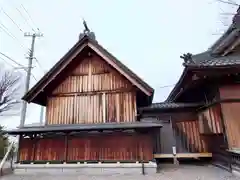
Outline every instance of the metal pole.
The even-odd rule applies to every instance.
[[[30,52],[28,60],[30,61],[28,61],[28,65],[27,69],[28,67],[27,73],[25,87],[25,92],[23,93],[27,93],[29,89],[30,83],[31,73],[33,57],[34,53],[34,49],[35,41],[36,37],[41,37],[42,35],[43,34],[39,34],[33,33],[35,34],[25,33],[24,36],[29,37],[29,36],[32,37],[31,49]],[[21,112],[20,126],[19,126],[20,128],[24,126],[25,121],[26,117],[27,103],[26,101],[23,101]]]
[[[43,125],[43,118],[44,110],[44,106],[41,106],[40,117],[40,125]]]
[[[25,89],[24,93],[27,93],[29,89],[30,82],[31,72],[32,64],[34,49],[34,45],[36,36],[34,33],[32,36],[32,41],[30,53],[29,57],[27,74],[26,78]],[[25,101],[23,101],[22,109],[21,113],[20,126],[19,126],[20,128],[24,126],[26,115],[27,106],[27,102]]]

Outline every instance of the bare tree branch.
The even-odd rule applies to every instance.
[[[11,70],[7,70],[3,68],[1,69],[0,70],[0,116],[2,116],[13,113],[13,111],[17,111],[20,109],[20,105],[21,87],[21,75],[18,73]]]
[[[228,1],[222,0],[216,0],[219,2],[226,4],[237,6],[238,6],[240,5],[235,2],[231,0],[226,0]]]

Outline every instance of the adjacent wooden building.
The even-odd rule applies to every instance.
[[[193,157],[197,158],[206,157],[212,157],[212,161],[216,164],[229,170],[240,167],[240,115],[240,48],[240,18],[239,20],[240,9],[236,14],[231,25],[224,35],[211,47],[205,52],[194,55],[187,53],[180,57],[184,60],[184,70],[179,80],[174,88],[165,102],[159,103],[155,103],[146,107],[140,108],[141,113],[144,118],[154,118],[160,121],[163,126],[159,133],[159,141],[160,151],[154,155],[161,163],[161,158],[173,157],[172,147],[176,147],[176,156],[183,158]]]
[[[153,132],[161,127],[160,123],[148,122],[142,122],[137,116],[138,108],[150,105],[152,101],[154,90],[146,83],[135,74],[100,45],[96,40],[94,34],[87,29],[80,36],[79,40],[51,69],[28,93],[24,95],[23,99],[29,103],[35,103],[41,105],[46,106],[46,122],[45,126],[33,127],[22,127],[8,132],[9,134],[20,135],[18,161],[19,163],[44,162],[56,163],[85,162],[109,162],[128,161],[132,162],[141,161],[149,161],[153,159],[154,147],[154,136]]]

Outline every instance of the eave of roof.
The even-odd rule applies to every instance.
[[[167,102],[171,102],[175,100],[176,94],[180,94],[182,90],[181,85],[185,78],[187,73],[193,70],[200,70],[209,69],[207,70],[221,69],[237,67],[240,65],[240,57],[236,55],[230,55],[224,56],[216,55],[220,52],[227,46],[231,44],[234,40],[235,35],[240,35],[240,24],[239,17],[240,13],[240,9],[239,7],[236,14],[233,18],[232,24],[230,26],[224,34],[206,51],[192,56],[193,63],[191,64],[187,64],[179,80],[173,89],[170,93],[166,100]]]
[[[110,53],[100,45],[94,40],[92,40],[88,36],[84,36],[61,58],[59,62],[55,64],[41,80],[31,89],[24,95],[22,99],[28,102],[31,102],[34,97],[39,94],[40,91],[43,91],[44,88],[43,87],[44,85],[50,77],[54,76],[55,71],[57,71],[59,67],[60,66],[70,57],[73,52],[74,52],[86,42],[92,43],[90,44],[92,44],[103,53],[116,64],[125,71],[128,75],[139,83],[142,87],[146,89],[147,92],[149,92],[148,96],[152,98],[149,99],[152,99],[154,93],[154,89],[151,87],[133,72],[126,66],[117,59]],[[88,46],[87,43],[86,44],[86,46]]]
[[[185,67],[181,75],[181,76],[171,92],[170,93],[165,102],[173,102],[175,94],[179,93],[181,90],[181,88],[180,87],[185,78],[185,76],[186,76],[188,72],[188,68],[186,67]]]
[[[39,126],[37,127],[35,126],[31,128],[31,127],[15,129],[6,131],[6,133],[10,134],[11,135],[16,135],[26,133],[35,133],[54,132],[62,132],[81,131],[89,131],[104,130],[131,129],[137,129],[156,128],[160,128],[163,126],[162,125],[158,123],[148,122],[135,122],[131,123],[114,123],[94,124],[82,124],[62,125],[55,125]]]
[[[147,111],[164,110],[178,109],[187,108],[197,108],[202,106],[202,104],[194,103],[182,103],[166,102],[162,102],[158,103],[154,103],[149,106],[140,108],[139,110],[142,111]]]
[[[192,56],[192,59],[194,63],[190,64],[189,64],[185,67],[183,72],[179,80],[171,92],[166,100],[168,102],[174,101],[174,96],[178,93],[180,93],[182,84],[187,74],[194,71],[201,70],[201,71],[206,70],[226,69],[235,68],[240,68],[240,57],[239,55],[235,55],[219,56],[219,57],[211,55],[211,50],[210,52],[209,50],[202,53],[197,54]]]

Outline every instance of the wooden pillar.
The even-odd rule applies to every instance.
[[[37,145],[37,139],[38,141],[37,136],[35,133],[33,136],[34,139],[33,140],[32,156],[32,161],[35,161],[36,151],[37,147],[36,149]]]
[[[104,92],[102,95],[102,106],[103,110],[102,108],[103,114],[103,123],[106,123],[106,95]]]
[[[68,139],[69,135],[67,132],[65,135],[65,154],[64,161],[67,162],[68,160]]]
[[[20,158],[21,150],[21,146],[22,136],[24,136],[20,134],[18,140],[19,138],[18,142],[18,146],[17,155],[17,161],[18,163],[21,159]]]
[[[220,102],[219,104],[220,108],[220,118],[222,126],[223,133],[225,144],[227,147],[228,149],[229,147],[229,145],[227,135],[226,129],[225,122],[222,110],[222,106]],[[221,100],[220,95],[219,87],[217,88],[218,92],[217,90],[217,96],[216,94],[217,98],[217,101],[220,101]]]

